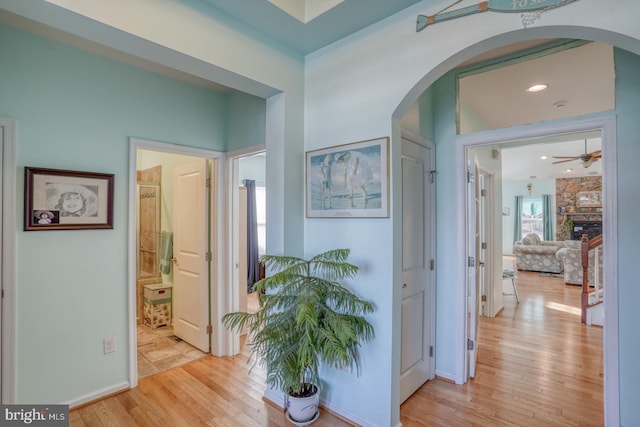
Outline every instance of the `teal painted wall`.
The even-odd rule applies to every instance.
[[[627,426],[638,425],[638,397],[640,393],[640,342],[638,338],[637,319],[638,303],[640,299],[640,286],[638,286],[638,241],[640,237],[637,225],[637,219],[640,208],[640,187],[638,183],[638,159],[640,159],[640,123],[638,119],[640,112],[640,56],[616,48],[614,53],[616,69],[617,155],[618,214],[617,221],[618,234],[619,334],[620,406],[620,425]]]
[[[232,92],[228,95],[229,127],[227,146],[227,151],[250,147],[257,145],[265,144],[266,130],[266,100],[240,92]]]
[[[18,402],[64,402],[128,381],[127,282],[127,249],[129,136],[216,150],[225,150],[229,117],[226,95],[116,62],[8,27],[0,25],[0,50],[3,54],[0,78],[0,116],[17,119],[18,218],[22,218],[23,170],[27,166],[115,173],[114,230],[23,232],[21,219],[17,235],[17,396]],[[115,336],[118,351],[103,355],[102,339]]]
[[[457,254],[457,242],[453,233],[449,233],[444,230],[457,230],[458,210],[456,204],[457,184],[456,153],[455,74],[450,72],[446,74],[431,86],[434,98],[434,141],[436,145],[436,167],[437,171],[436,188],[436,215],[437,221],[436,244],[436,258],[440,260],[441,254]],[[452,357],[450,351],[461,338],[452,333],[452,325],[456,325],[460,321],[454,309],[446,310],[450,302],[462,298],[457,294],[458,288],[450,285],[464,279],[458,277],[458,268],[440,268],[436,269],[437,279],[436,304],[437,308],[436,329],[436,370],[449,373],[456,371],[456,359]]]

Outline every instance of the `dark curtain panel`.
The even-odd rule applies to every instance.
[[[247,282],[248,292],[251,292],[254,284],[259,280],[259,262],[258,245],[257,222],[256,199],[255,184],[255,180],[243,180],[243,184],[247,190],[247,267],[248,275]]]
[[[522,223],[521,223],[523,207],[523,196],[515,196],[514,229],[514,242],[521,240],[522,234]]]
[[[542,194],[543,210],[543,240],[548,241],[554,240],[551,219],[552,219],[551,202],[551,195],[547,194]]]

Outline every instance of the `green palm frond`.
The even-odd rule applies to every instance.
[[[287,256],[265,255],[260,258],[270,275],[256,283],[253,288],[259,295],[260,309],[252,314],[241,312],[228,313],[221,319],[224,325],[233,331],[247,330],[250,337],[248,344],[253,357],[265,366],[267,373],[267,385],[288,392],[301,393],[306,383],[319,384],[318,368],[322,363],[335,368],[355,368],[359,374],[360,344],[375,337],[373,327],[364,316],[373,312],[375,308],[371,303],[361,299],[342,284],[341,280],[355,278],[359,267],[346,261],[350,253],[349,249],[335,249],[317,255],[308,260]]]

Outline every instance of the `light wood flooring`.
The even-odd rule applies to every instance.
[[[603,367],[602,328],[580,324],[580,286],[566,286],[560,277],[543,277],[537,272],[518,272],[517,286],[521,304],[516,304],[514,295],[504,295],[504,311],[497,318],[481,318],[476,377],[464,385],[456,385],[437,379],[426,384],[401,406],[401,421],[404,427],[443,426],[604,426],[603,407]],[[509,281],[504,287],[505,291],[512,289]]]
[[[479,352],[476,378],[461,386],[439,379],[428,382],[401,406],[400,415],[403,427],[444,426],[603,426],[602,328],[581,325],[579,313],[580,287],[565,286],[561,278],[541,277],[539,273],[519,272],[517,284],[521,303],[516,304],[514,295],[505,295],[505,308],[499,317],[480,319]],[[248,355],[244,352],[238,356],[221,358],[209,356],[140,380],[138,387],[71,411],[70,426],[290,426],[283,412],[263,401],[264,375],[258,367],[249,373]],[[350,424],[331,414],[323,411],[314,427],[336,426],[345,427]]]

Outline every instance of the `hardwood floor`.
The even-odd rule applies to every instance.
[[[479,352],[476,378],[463,385],[457,385],[438,379],[428,382],[401,406],[400,415],[404,427],[447,426],[603,426],[602,328],[581,325],[579,311],[580,287],[565,286],[561,278],[541,277],[539,273],[518,272],[517,284],[521,303],[516,304],[514,295],[505,295],[505,309],[498,318],[482,318],[480,323]],[[140,380],[138,387],[72,411],[69,416],[71,426],[278,426],[290,426],[283,412],[263,401],[264,373],[256,368],[250,373],[246,352],[238,356],[223,358],[209,356]],[[345,427],[351,424],[323,410],[314,427],[336,426]]]
[[[208,356],[139,380],[138,387],[70,411],[70,426],[205,426],[228,427],[291,426],[282,410],[262,400],[265,379],[263,370],[256,366],[249,374],[250,365],[246,351],[236,357],[222,357]],[[347,427],[352,425],[321,409],[321,416],[313,427]]]
[[[480,318],[478,361],[475,378],[464,385],[456,385],[437,379],[426,384],[401,406],[401,421],[404,427],[429,426],[604,426],[603,407],[602,328],[580,324],[580,286],[565,286],[562,278],[544,277],[534,272],[518,272],[517,286],[521,303],[517,304],[513,295],[504,295],[505,309],[498,318]]]

